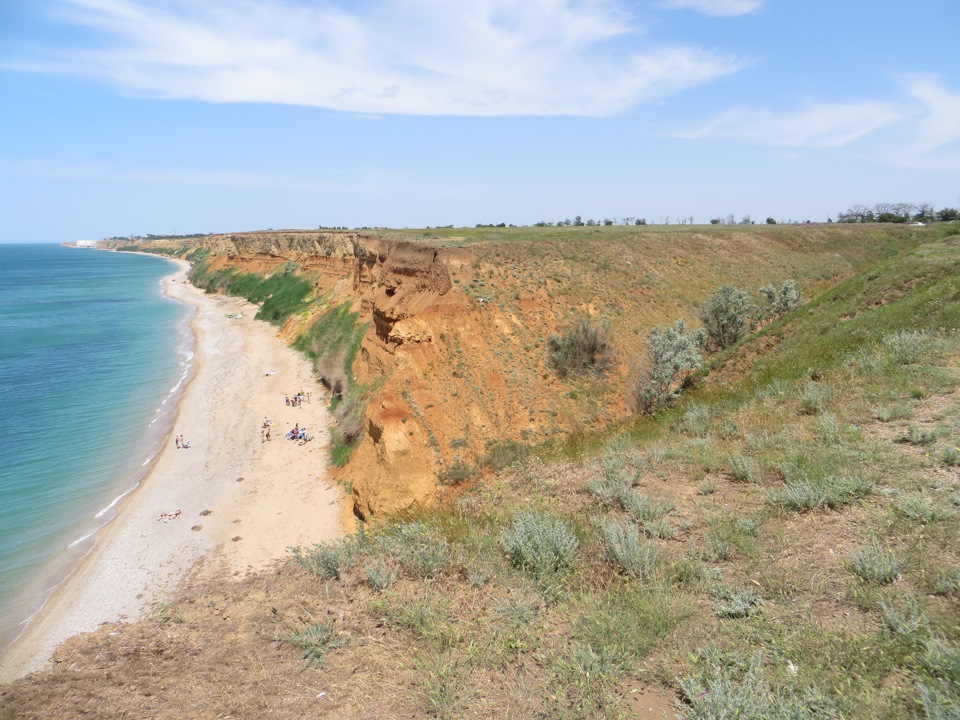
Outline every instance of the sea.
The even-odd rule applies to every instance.
[[[92,548],[97,531],[112,519],[120,502],[143,479],[171,428],[179,395],[193,370],[190,308],[161,295],[162,279],[177,270],[173,263],[160,257],[47,244],[0,244],[0,513],[0,651],[12,642],[54,589]]]

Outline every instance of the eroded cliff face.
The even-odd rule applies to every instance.
[[[189,240],[189,247],[208,249],[214,270],[230,266],[244,272],[269,273],[287,261],[297,264],[297,273],[313,280],[317,297],[331,292],[333,305],[348,302],[369,327],[352,370],[358,382],[366,385],[380,380],[380,388],[368,406],[361,440],[342,476],[352,484],[356,513],[364,517],[430,503],[436,495],[438,474],[444,465],[444,454],[437,449],[437,434],[419,413],[421,389],[435,387],[434,381],[425,374],[438,355],[437,339],[462,324],[458,319],[470,314],[475,303],[468,297],[455,291],[451,274],[462,271],[471,261],[471,253],[460,248],[439,248],[351,232],[321,231],[269,231],[208,236]],[[303,318],[291,318],[279,333],[291,342],[304,327]],[[173,240],[154,240],[151,246],[182,251],[184,243]],[[431,412],[437,426],[444,424],[444,414]],[[421,403],[438,410],[436,402]]]
[[[282,262],[293,261],[302,272],[318,275],[320,284],[333,286],[339,280],[351,272],[354,256],[354,243],[361,237],[355,233],[319,231],[266,231],[262,232],[215,235],[199,238],[195,242],[196,246],[209,249],[217,259],[217,266],[227,265],[240,267],[247,272],[268,272]]]
[[[523,229],[523,243],[506,236],[464,247],[448,246],[465,238],[436,236],[437,244],[394,239],[359,231],[269,231],[150,242],[168,253],[183,255],[198,246],[209,250],[214,269],[230,265],[249,272],[269,273],[292,261],[299,276],[313,280],[316,297],[329,296],[331,304],[348,303],[368,327],[351,370],[359,384],[376,388],[366,408],[359,443],[340,477],[353,485],[356,512],[365,517],[430,503],[438,494],[438,483],[469,476],[484,456],[503,457],[504,441],[534,446],[606,429],[630,417],[625,397],[650,329],[682,319],[696,327],[697,306],[724,282],[748,289],[794,277],[810,296],[903,241],[903,227],[857,235],[856,228],[778,227],[759,228],[641,229]],[[609,322],[617,350],[615,366],[602,376],[586,374],[561,380],[548,365],[549,337],[570,327],[581,315]],[[292,317],[280,334],[291,342],[317,315]]]
[[[436,497],[438,472],[443,460],[431,446],[431,429],[415,417],[417,387],[425,382],[426,359],[437,355],[436,342],[447,326],[470,312],[470,300],[453,291],[451,274],[470,262],[470,253],[457,249],[438,248],[377,238],[354,237],[354,264],[351,287],[362,319],[371,321],[371,327],[363,341],[354,368],[357,380],[364,385],[385,377],[382,388],[367,408],[366,431],[346,470],[353,486],[355,510],[362,517],[428,504]]]

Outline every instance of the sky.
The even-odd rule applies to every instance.
[[[0,242],[58,242],[126,235],[231,232],[272,228],[473,226],[479,223],[529,225],[573,218],[707,223],[713,217],[823,222],[854,205],[887,202],[931,203],[935,208],[960,207],[960,0],[512,0],[0,0]]]

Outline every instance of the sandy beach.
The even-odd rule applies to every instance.
[[[274,326],[253,319],[258,307],[236,298],[204,294],[186,281],[186,264],[163,281],[165,294],[194,308],[195,373],[182,396],[172,434],[138,489],[125,499],[116,516],[98,535],[95,545],[73,573],[54,592],[17,641],[0,657],[0,680],[5,682],[45,667],[58,644],[75,634],[92,631],[105,622],[136,621],[148,614],[155,604],[174,594],[180,582],[202,562],[202,571],[240,575],[263,568],[287,554],[289,547],[330,540],[343,534],[344,504],[340,488],[327,482],[328,433],[327,398],[312,374],[308,360],[277,338]],[[283,438],[297,423],[314,437],[303,444]],[[286,405],[284,398],[302,390],[309,397],[298,407]],[[175,446],[177,434],[191,444],[186,450]],[[271,421],[269,442],[263,428],[265,417]]]

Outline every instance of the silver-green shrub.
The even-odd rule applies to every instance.
[[[732,480],[736,482],[756,483],[760,481],[760,473],[756,461],[748,456],[736,453],[732,453],[728,458],[728,469]]]
[[[897,578],[904,565],[901,561],[882,547],[877,541],[873,541],[870,545],[859,550],[852,556],[850,567],[853,572],[866,581],[881,584],[890,584]]]
[[[886,360],[891,364],[902,365],[916,363],[935,343],[935,339],[929,333],[909,330],[902,330],[885,335],[882,339],[881,345]]]
[[[872,483],[853,477],[829,475],[822,477],[814,477],[802,476],[786,481],[782,487],[769,490],[764,494],[767,502],[791,510],[804,511],[825,508],[836,509],[868,495],[872,490]]]
[[[397,580],[400,572],[395,564],[381,558],[377,558],[364,568],[369,585],[377,592],[382,592],[392,586]]]
[[[351,566],[357,553],[358,545],[352,538],[348,537],[341,540],[335,541],[329,543],[315,544],[310,548],[304,550],[299,547],[291,548],[291,552],[297,564],[313,574],[325,579],[335,579],[340,578],[342,572]]]
[[[908,518],[925,522],[933,522],[945,519],[950,513],[944,508],[937,505],[929,498],[921,494],[900,495],[894,506],[898,512]]]
[[[773,285],[767,285],[759,288],[760,294],[768,305],[758,312],[759,319],[776,318],[799,307],[802,302],[801,291],[797,288],[794,280],[788,278],[779,289]]]
[[[430,578],[442,571],[452,561],[453,551],[451,545],[445,538],[421,521],[393,525],[377,536],[375,541],[379,551],[396,560],[411,576],[421,578]]]
[[[938,576],[934,583],[934,593],[938,595],[949,595],[956,596],[960,595],[960,567],[956,567]]]
[[[675,507],[674,501],[668,498],[660,498],[655,500],[646,495],[632,491],[623,496],[622,503],[625,510],[638,521],[644,534],[654,538],[672,538],[675,534],[665,517],[674,511]]]
[[[588,481],[587,488],[593,494],[605,505],[612,507],[622,506],[623,498],[636,484],[640,476],[641,471],[645,464],[643,459],[635,449],[624,442],[615,441],[606,447],[600,461],[602,477]]]
[[[703,330],[687,332],[685,323],[681,318],[671,326],[654,328],[647,340],[647,357],[629,391],[629,401],[635,412],[648,412],[658,405],[671,399],[690,376],[703,363],[699,350],[706,338]]]
[[[512,526],[503,532],[501,541],[513,565],[529,572],[539,579],[546,579],[551,575],[564,571],[572,562],[579,543],[576,537],[561,520],[531,508],[518,510],[514,517]]]
[[[716,615],[721,618],[748,618],[758,613],[762,600],[761,595],[753,589],[744,587],[718,586],[712,590],[713,605]]]
[[[616,562],[628,574],[635,578],[642,580],[649,577],[659,556],[659,549],[651,543],[642,541],[635,525],[629,522],[625,522],[610,518],[605,518],[600,523],[600,528],[606,544],[607,556],[610,560]]]
[[[681,720],[823,720],[837,716],[835,703],[822,693],[812,688],[807,688],[800,694],[774,689],[765,679],[761,664],[761,657],[756,655],[741,678],[737,668],[725,666],[715,657],[708,658],[709,664],[700,676],[680,679],[679,683],[684,703],[677,702],[676,715]]]
[[[725,284],[715,290],[711,297],[700,309],[700,316],[706,335],[705,347],[710,350],[721,350],[735,343],[743,337],[747,330],[746,321],[751,310],[751,301],[748,293],[730,284]]]
[[[714,412],[710,406],[697,403],[690,406],[683,415],[683,423],[685,431],[692,436],[702,438],[710,434]]]
[[[832,397],[832,393],[830,387],[824,383],[809,380],[799,393],[800,410],[802,414],[811,415],[817,415],[824,412]]]

